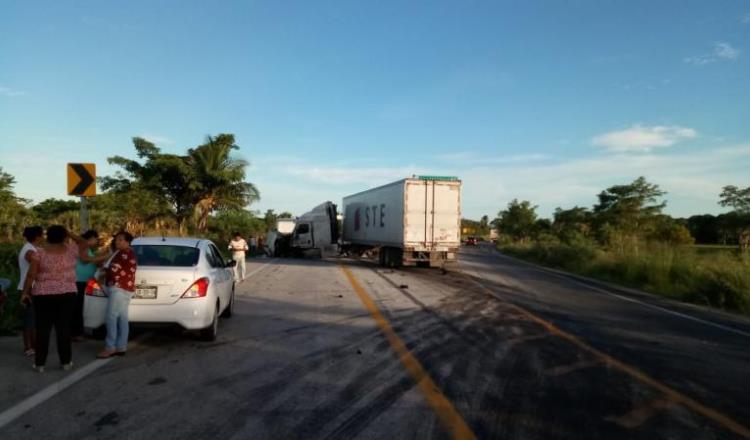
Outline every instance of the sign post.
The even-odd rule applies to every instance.
[[[87,198],[84,196],[80,196],[80,216],[81,232],[86,232],[89,228],[89,216],[87,202]]]
[[[89,229],[89,216],[87,202],[87,197],[91,197],[96,195],[96,168],[95,164],[89,163],[69,163],[67,166],[67,183],[68,195],[76,196],[80,196],[80,222],[82,232]]]

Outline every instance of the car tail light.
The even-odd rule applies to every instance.
[[[85,290],[85,295],[100,297],[106,297],[106,294],[99,284],[95,279],[92,278],[88,280]]]
[[[208,278],[201,278],[194,282],[183,294],[180,298],[194,298],[205,297],[208,291],[209,282]]]

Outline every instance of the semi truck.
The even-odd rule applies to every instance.
[[[276,225],[272,230],[268,231],[265,242],[264,249],[268,256],[289,256],[282,252],[290,250],[290,241],[294,231],[295,225],[295,220],[291,218],[280,218],[276,220]]]
[[[389,267],[399,267],[403,265],[419,265],[441,267],[456,261],[460,244],[461,194],[461,181],[455,177],[433,176],[414,176],[372,189],[344,197],[342,211],[343,217],[339,219],[336,205],[330,201],[322,204],[297,219],[290,243],[295,254],[317,251],[321,255],[329,255],[337,250],[342,253],[361,255],[376,255],[380,264]]]

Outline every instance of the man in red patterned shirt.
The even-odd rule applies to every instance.
[[[127,349],[128,334],[129,330],[128,313],[129,302],[135,290],[135,276],[137,267],[136,256],[130,245],[133,239],[132,235],[125,231],[120,231],[113,237],[116,253],[111,260],[106,272],[106,283],[108,294],[108,303],[106,317],[106,325],[107,333],[104,350],[98,354],[98,358],[106,358],[117,355],[124,355]]]

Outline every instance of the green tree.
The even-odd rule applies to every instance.
[[[233,232],[238,231],[246,237],[263,235],[267,231],[264,219],[258,218],[251,212],[244,210],[221,210],[212,216],[208,229],[209,233],[209,237],[223,249],[230,239]]]
[[[285,211],[277,215],[278,220],[279,219],[286,218],[291,218],[295,217],[289,212]]]
[[[677,246],[692,245],[695,241],[690,231],[687,227],[671,217],[667,215],[659,215],[653,219],[653,226],[649,233],[648,238],[653,241],[665,243]]]
[[[277,220],[279,217],[274,211],[273,209],[268,209],[265,213],[263,217],[267,232],[273,230],[276,226]]]
[[[220,134],[215,137],[208,137],[206,143],[188,150],[187,155],[165,154],[152,143],[142,138],[132,138],[138,160],[117,156],[107,159],[110,163],[121,166],[121,170],[114,175],[101,180],[103,190],[123,194],[131,194],[135,191],[140,192],[154,201],[154,215],[162,215],[161,207],[166,204],[169,214],[174,218],[180,235],[185,234],[187,227],[187,220],[193,218],[199,231],[206,232],[208,219],[213,212],[220,209],[236,210],[242,208],[260,197],[257,188],[244,180],[247,163],[243,160],[232,157],[230,153],[238,148],[234,143],[234,137],[230,134]]]
[[[164,198],[155,197],[153,192],[141,187],[141,183],[136,183],[124,191],[111,191],[95,197],[91,205],[91,224],[100,229],[112,231],[119,229],[125,229],[141,236],[151,229],[156,233],[168,235],[168,219],[172,218],[172,213],[169,205]]]
[[[600,238],[608,244],[613,245],[621,250],[628,244],[632,245],[637,253],[639,239],[650,232],[652,220],[660,214],[666,203],[658,200],[667,193],[661,190],[658,185],[647,182],[645,178],[641,176],[629,184],[612,186],[598,194],[599,202],[594,208]]]
[[[231,156],[231,151],[240,149],[235,143],[234,135],[229,134],[220,134],[215,137],[207,137],[205,144],[188,151],[188,155],[198,183],[195,207],[196,225],[199,231],[206,231],[209,215],[218,209],[229,210],[236,210],[241,209],[255,201],[259,200],[260,196],[258,189],[251,183],[245,181],[245,169],[248,165],[247,161]]]
[[[489,218],[487,215],[483,215],[480,220],[479,223],[479,229],[478,234],[484,236],[488,236],[490,231]]]
[[[80,203],[72,200],[64,200],[53,198],[49,198],[31,207],[32,210],[42,222],[49,223],[60,214],[71,211],[75,212],[79,212],[80,208]]]
[[[28,200],[19,197],[15,194],[14,187],[16,182],[13,176],[3,171],[2,167],[0,167],[0,230],[2,234],[0,239],[9,242],[19,240],[23,229],[33,218],[32,214],[27,208]]]
[[[161,153],[160,149],[150,142],[142,138],[134,137],[133,142],[138,157],[144,163],[119,156],[115,156],[108,159],[109,163],[120,166],[123,170],[112,177],[106,177],[101,180],[102,187],[105,191],[110,190],[123,194],[133,190],[149,192],[150,197],[165,201],[170,207],[171,214],[175,218],[179,232],[183,234],[186,228],[186,220],[191,217],[195,206],[199,185],[188,157],[178,155]]]
[[[567,242],[589,236],[592,229],[592,214],[590,210],[584,207],[575,207],[568,209],[556,208],[553,217],[553,229],[560,239]]]
[[[740,213],[750,213],[750,187],[742,189],[732,185],[723,187],[722,193],[720,195],[720,199],[719,204],[724,207],[731,207],[736,211]]]
[[[724,187],[720,197],[719,205],[726,207],[731,207],[734,209],[729,220],[731,233],[735,236],[741,250],[744,251],[750,250],[750,187],[742,189],[732,185]]]
[[[533,236],[535,229],[535,223],[537,219],[536,208],[538,207],[533,205],[528,201],[519,202],[516,198],[508,204],[506,209],[499,212],[497,217],[493,223],[499,229],[501,233],[505,234],[515,240],[523,243]]]
[[[703,215],[696,215],[689,217],[686,221],[686,225],[692,235],[698,243],[707,244],[720,243],[720,234],[718,217],[708,214]]]

